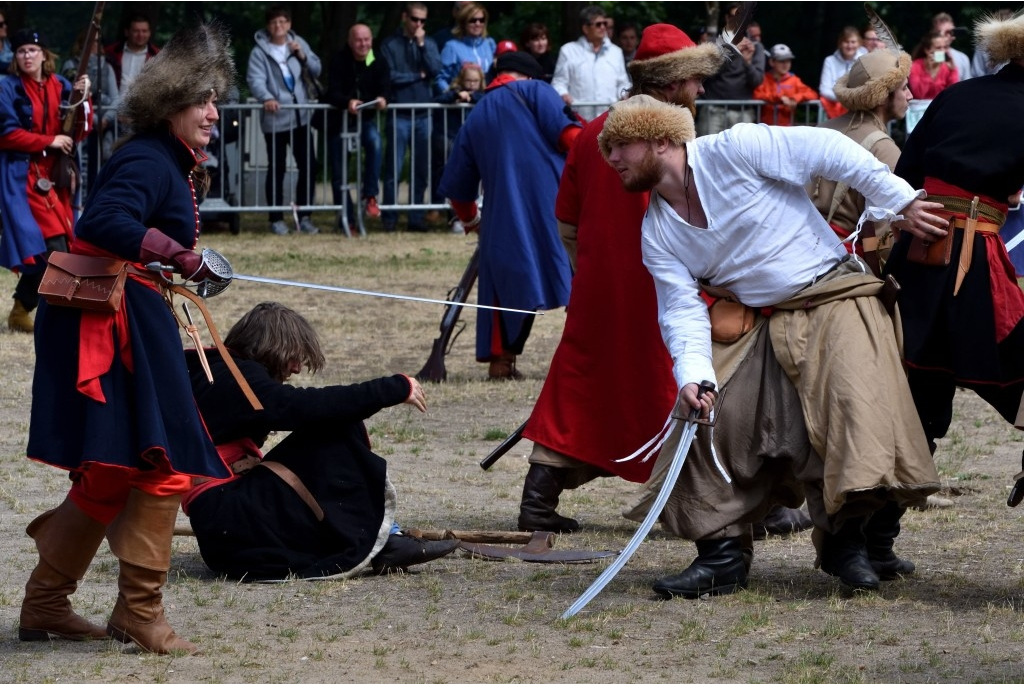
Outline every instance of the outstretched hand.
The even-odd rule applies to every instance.
[[[411,386],[411,390],[409,395],[404,402],[404,404],[409,404],[415,407],[422,412],[426,412],[426,405],[425,392],[421,384],[414,378],[408,377]]]

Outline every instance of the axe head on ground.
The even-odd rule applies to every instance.
[[[535,531],[527,544],[521,547],[505,547],[480,543],[461,542],[459,548],[469,553],[474,557],[491,560],[501,560],[509,558],[515,558],[525,562],[544,563],[588,563],[599,559],[617,556],[618,552],[609,550],[601,551],[577,550],[553,550],[554,532]]]

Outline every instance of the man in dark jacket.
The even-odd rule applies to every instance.
[[[345,204],[348,209],[348,222],[354,221],[354,213],[349,198],[343,198],[343,175],[347,167],[345,163],[345,145],[350,136],[358,133],[363,156],[361,197],[367,216],[377,218],[381,215],[377,200],[382,162],[382,140],[377,124],[377,111],[385,109],[390,95],[390,75],[386,60],[372,58],[373,34],[366,24],[355,24],[349,29],[347,45],[330,56],[327,102],[352,116],[347,116],[339,111],[331,111],[328,122],[328,148],[334,204]],[[339,227],[343,227],[342,217],[339,213]]]
[[[194,481],[194,488],[182,499],[182,508],[189,517],[204,561],[216,573],[247,581],[356,576],[365,572],[388,573],[453,553],[458,541],[426,541],[404,533],[395,524],[396,493],[388,478],[386,461],[373,452],[363,420],[385,408],[405,403],[426,412],[425,392],[415,379],[398,374],[357,384],[299,388],[284,382],[304,367],[312,374],[321,369],[325,361],[316,332],[304,317],[277,302],[261,302],[236,323],[224,339],[239,370],[263,407],[259,412],[252,407],[217,350],[207,350],[212,384],[197,354],[189,352],[188,360],[195,400],[223,462],[234,473],[230,478]],[[291,432],[264,456],[261,449],[271,431]]]
[[[402,27],[382,42],[381,51],[390,71],[392,91],[391,105],[413,105],[433,102],[432,83],[442,65],[436,43],[424,33],[428,7],[422,2],[409,2],[402,14]],[[383,175],[383,197],[385,205],[394,205],[397,194],[397,187],[406,150],[410,150],[411,164],[409,201],[413,205],[422,205],[429,179],[430,118],[427,112],[401,108],[390,111],[386,119],[388,146]],[[424,210],[409,211],[409,230],[424,231]],[[384,231],[395,231],[397,222],[397,211],[383,211]]]
[[[744,37],[736,43],[732,42],[741,20],[739,13],[743,3],[732,2],[725,4],[725,23],[717,41],[726,49],[730,58],[718,73],[704,81],[704,100],[726,100],[745,101],[753,99],[753,90],[764,81],[766,57],[763,46]],[[697,135],[704,135],[723,131],[740,122],[756,122],[758,113],[754,106],[724,105],[708,105],[698,110]]]

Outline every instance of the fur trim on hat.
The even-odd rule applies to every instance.
[[[859,57],[849,71],[838,79],[834,87],[836,99],[850,111],[871,110],[885,103],[890,95],[908,79],[912,61],[908,53],[900,51],[897,57],[893,50],[880,49]]]
[[[636,95],[613,105],[598,137],[598,143],[605,160],[610,155],[612,143],[636,140],[654,140],[665,139],[674,144],[681,146],[695,138],[695,131],[693,117],[689,109],[662,102],[648,95]]]
[[[212,91],[224,97],[236,80],[234,62],[229,49],[230,39],[227,28],[217,22],[180,30],[156,56],[148,60],[129,88],[119,106],[119,115],[137,132],[162,128],[170,116],[188,107],[206,102]]]
[[[1024,10],[1017,13],[1009,19],[1002,21],[992,15],[987,15],[975,22],[975,45],[986,52],[991,63],[996,64],[1024,57]]]
[[[692,78],[707,78],[717,73],[727,59],[726,53],[716,43],[705,43],[691,47],[644,60],[635,59],[628,64],[629,75],[635,88],[645,86],[664,86],[677,81],[682,81]]]

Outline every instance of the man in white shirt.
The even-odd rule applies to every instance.
[[[892,321],[879,298],[883,283],[846,251],[804,191],[804,184],[816,176],[842,181],[866,196],[870,220],[889,219],[911,234],[934,238],[943,234],[940,205],[928,201],[863,148],[838,132],[808,127],[781,128],[742,123],[723,133],[695,138],[691,112],[640,95],[613,106],[598,143],[628,191],[653,190],[641,233],[644,261],[655,281],[660,324],[680,391],[675,414],[711,407],[716,395],[697,397],[698,384],[705,379],[731,390],[713,431],[701,430],[660,520],[672,533],[696,541],[699,556],[684,572],[658,580],[653,589],[664,597],[729,593],[746,586],[748,570],[741,537],[772,505],[798,506],[806,495],[821,569],[855,589],[878,589],[880,578],[871,565],[862,525],[890,499],[905,505],[922,504],[940,483],[904,377]],[[753,308],[753,322],[746,332],[718,343],[717,316],[700,295],[702,291],[728,292],[738,302]],[[673,455],[682,428],[677,428],[660,453]]]
[[[120,95],[124,95],[128,87],[141,70],[147,60],[156,55],[160,50],[151,43],[152,30],[150,21],[146,16],[139,14],[130,17],[124,31],[125,41],[112,44],[106,48],[106,57],[114,70]]]
[[[622,50],[607,37],[609,21],[603,9],[595,5],[584,7],[580,14],[582,37],[561,47],[551,84],[570,107],[576,102],[611,104],[619,99],[630,86]],[[580,115],[588,121],[607,110],[607,106],[588,106],[576,109]]]

